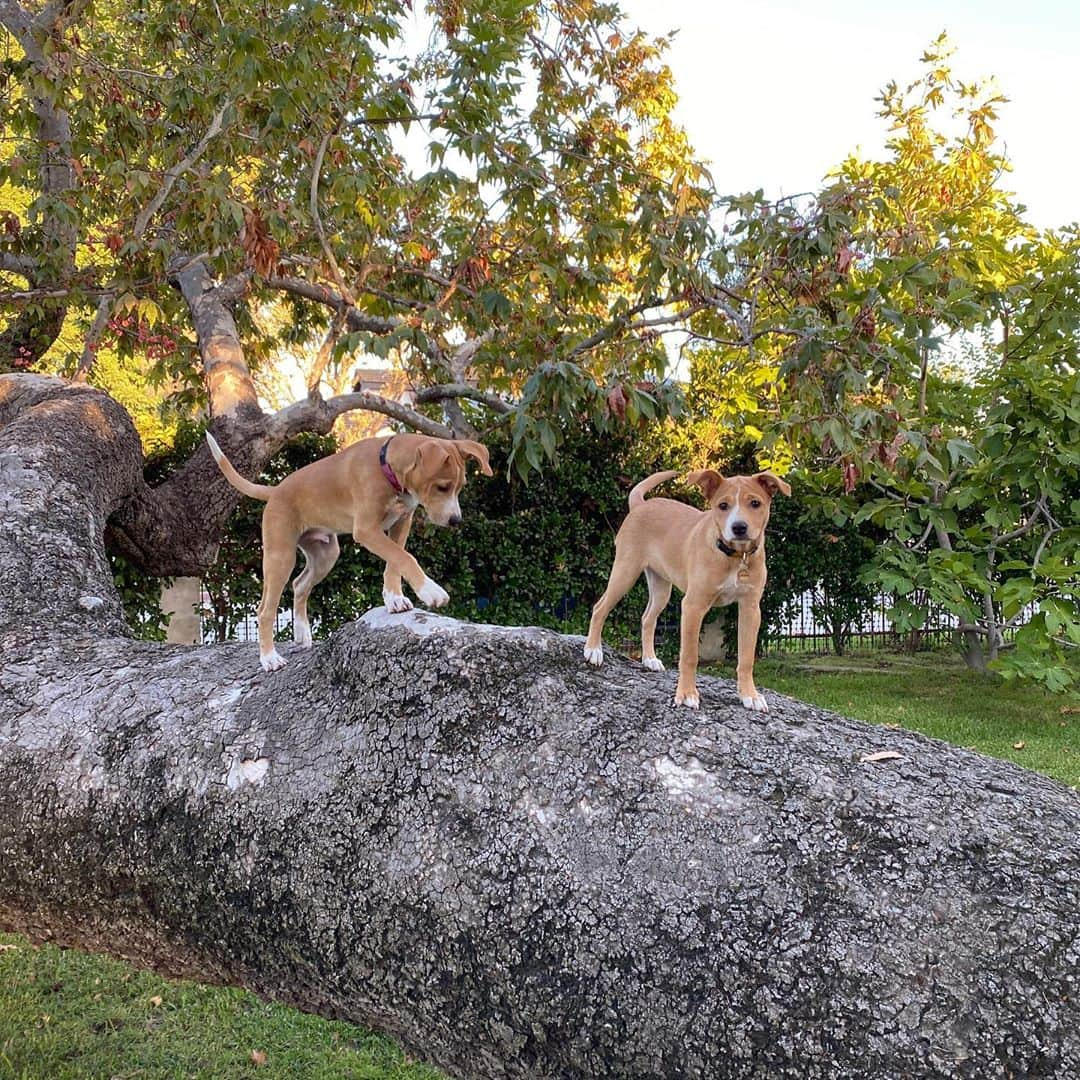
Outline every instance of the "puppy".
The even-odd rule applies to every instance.
[[[306,605],[313,587],[327,576],[340,554],[338,534],[347,533],[386,563],[382,599],[390,612],[405,612],[413,605],[402,593],[402,577],[423,604],[438,608],[449,602],[448,594],[425,574],[416,560],[404,550],[416,507],[421,504],[436,525],[456,525],[462,522],[458,496],[465,482],[465,457],[476,458],[484,475],[492,476],[487,448],[477,442],[406,434],[366,439],[294,472],[276,486],[255,484],[240,476],[208,432],[207,439],[216,462],[230,484],[244,494],[267,503],[262,520],[263,552],[263,584],[258,616],[260,662],[264,671],[278,670],[287,663],[274,646],[274,624],[280,598],[295,564],[297,546],[305,554],[306,566],[293,582],[293,636],[297,647],[310,648],[312,640]]]
[[[742,706],[755,711],[768,712],[767,703],[754,686],[753,669],[760,619],[760,599],[766,583],[765,531],[774,494],[791,495],[788,483],[770,473],[725,478],[711,468],[691,473],[686,481],[701,488],[711,508],[705,513],[683,503],[661,498],[645,501],[645,492],[678,475],[674,470],[654,474],[635,486],[629,496],[630,511],[616,535],[616,553],[607,588],[594,607],[584,651],[586,661],[598,667],[602,662],[602,629],[607,616],[644,570],[650,599],[641,620],[643,665],[652,670],[664,670],[654,651],[655,625],[675,586],[683,593],[679,671],[675,702],[696,709],[700,702],[696,684],[699,633],[704,618],[711,607],[739,603],[737,684]]]

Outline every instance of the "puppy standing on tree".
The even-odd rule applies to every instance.
[[[216,462],[230,484],[244,494],[267,503],[262,520],[263,552],[263,584],[258,616],[260,662],[264,671],[275,671],[286,664],[274,645],[274,624],[281,595],[295,564],[297,546],[303,551],[307,564],[293,582],[293,636],[297,647],[310,648],[312,639],[306,604],[313,587],[327,576],[340,554],[338,533],[351,533],[354,540],[385,561],[383,600],[389,612],[404,612],[413,606],[401,591],[403,577],[423,604],[436,608],[447,604],[449,596],[404,549],[417,505],[423,505],[430,520],[437,525],[456,525],[462,522],[458,496],[465,482],[465,456],[476,458],[484,475],[492,476],[487,448],[472,440],[449,440],[409,434],[366,439],[294,472],[276,486],[254,484],[240,476],[208,432],[207,439]]]
[[[644,500],[645,493],[679,474],[672,470],[654,474],[633,487],[629,497],[630,512],[616,535],[616,553],[607,588],[594,607],[584,651],[586,660],[597,667],[603,662],[602,629],[607,616],[644,571],[650,598],[641,621],[643,666],[661,672],[663,665],[655,655],[654,637],[657,618],[668,602],[673,584],[683,592],[679,673],[675,702],[696,709],[700,702],[696,684],[699,632],[706,613],[713,607],[737,602],[739,606],[737,683],[739,697],[746,708],[765,713],[767,704],[754,685],[753,668],[760,621],[760,598],[767,580],[764,537],[773,497],[777,491],[790,496],[789,484],[770,473],[727,478],[710,469],[690,473],[686,481],[701,488],[712,509],[706,512],[670,499]]]

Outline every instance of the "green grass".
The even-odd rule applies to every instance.
[[[112,960],[49,947],[36,949],[18,937],[0,935],[0,1080],[213,1080],[251,1077],[314,1080],[436,1080],[440,1073],[410,1062],[391,1042],[347,1024],[327,1021],[263,1001],[243,991],[172,982]],[[757,684],[869,722],[902,726],[1049,774],[1073,786],[1080,786],[1080,696],[1056,697],[1037,690],[972,675],[952,655],[922,654],[915,656],[806,657],[762,660],[756,667]],[[263,1065],[253,1061],[252,1051],[266,1055]],[[710,669],[731,677],[731,668]]]
[[[279,1005],[269,1004],[244,991],[209,987],[189,982],[172,982],[117,961],[53,947],[35,948],[18,936],[0,935],[0,1080],[189,1080],[296,1078],[300,1080],[439,1080],[440,1072],[411,1062],[392,1042],[345,1023],[328,1021]],[[252,1055],[266,1055],[261,1065]]]
[[[969,672],[958,657],[943,652],[910,655],[866,654],[854,656],[783,657],[757,661],[754,678],[759,688],[775,690],[866,722],[897,725],[1050,775],[1074,787],[1080,786],[1080,695],[1053,695],[1039,689]],[[718,666],[707,670],[734,678],[733,668]]]

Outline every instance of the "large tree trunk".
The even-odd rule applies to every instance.
[[[702,678],[702,711],[672,708],[673,679],[614,657],[598,673],[583,665],[579,641],[544,631],[470,627],[427,614],[366,616],[270,677],[258,673],[254,646],[168,647],[122,638],[99,554],[104,515],[118,501],[129,435],[84,425],[77,444],[64,424],[42,425],[29,389],[16,410],[0,390],[0,494],[9,527],[0,544],[0,927],[130,957],[165,970],[249,986],[266,996],[380,1028],[458,1077],[1063,1077],[1080,1075],[1080,805],[1069,788],[1014,767],[900,731],[868,727],[772,694],[767,716],[743,711],[730,682]],[[24,630],[35,578],[49,617]],[[35,433],[44,448],[15,468],[10,455]],[[863,762],[862,756],[887,747],[901,758]],[[44,472],[69,468],[74,492]],[[62,557],[86,567],[65,577],[55,565]]]

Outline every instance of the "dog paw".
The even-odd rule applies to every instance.
[[[769,711],[767,703],[764,697],[756,693],[749,696],[745,696],[741,698],[741,702],[744,707],[752,711],[765,713]]]
[[[294,620],[293,625],[293,639],[295,647],[301,649],[308,649],[312,647],[313,641],[310,625],[306,621]]]
[[[449,603],[449,595],[443,588],[429,578],[425,578],[423,584],[417,594],[421,602],[426,606],[436,608],[444,606]]]
[[[260,664],[264,672],[269,672],[279,670],[285,666],[287,662],[275,648],[269,653],[260,655]]]
[[[657,657],[650,657],[652,658],[643,659],[642,664],[646,669],[654,671],[661,672],[665,670],[664,664]]]
[[[385,607],[389,613],[402,613],[413,609],[413,604],[407,597],[400,593],[395,593],[384,589],[382,595]]]
[[[603,661],[603,650],[602,646],[592,648],[586,645],[583,651],[584,658],[590,664],[598,667],[602,665]]]
[[[698,709],[700,705],[700,697],[696,690],[685,693],[677,691],[674,700],[675,705],[682,705],[689,708]]]

